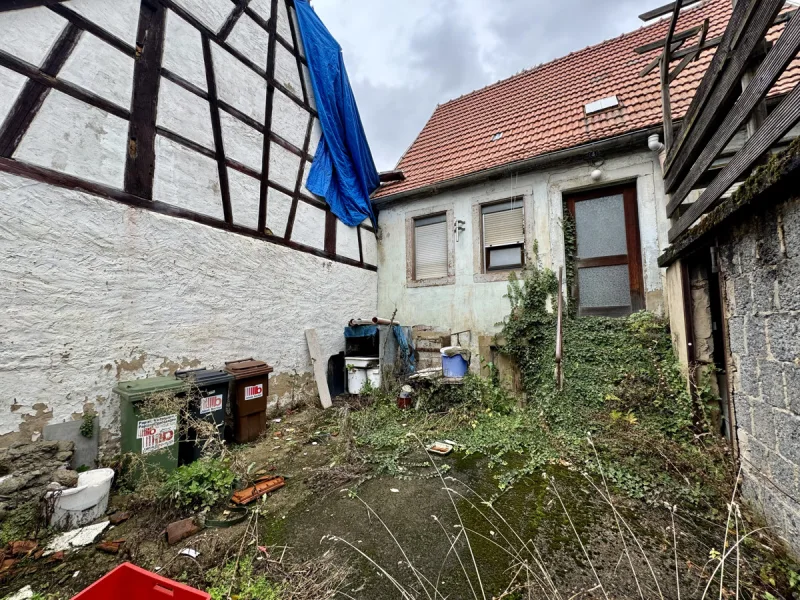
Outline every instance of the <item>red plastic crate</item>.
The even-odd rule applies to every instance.
[[[210,595],[205,593],[162,577],[129,563],[124,563],[74,597],[73,600],[210,600]]]

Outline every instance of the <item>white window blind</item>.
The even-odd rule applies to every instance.
[[[525,243],[523,210],[521,204],[514,208],[504,204],[500,210],[491,211],[495,206],[484,208],[484,243],[486,247],[492,247],[519,244]]]
[[[448,276],[448,259],[447,228],[446,215],[418,220],[415,224],[415,279],[419,280],[440,278]]]

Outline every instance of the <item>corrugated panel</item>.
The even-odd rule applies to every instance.
[[[508,245],[524,243],[524,226],[523,211],[521,207],[509,210],[487,214],[484,214],[484,242],[487,247]]]
[[[415,279],[418,280],[439,278],[448,276],[447,222],[440,222],[432,224],[415,227]]]

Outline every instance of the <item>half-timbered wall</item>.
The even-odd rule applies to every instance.
[[[117,410],[109,398],[114,382],[195,365],[219,365],[226,360],[255,356],[276,366],[276,393],[293,394],[287,373],[311,371],[303,329],[317,327],[325,353],[342,350],[342,327],[349,318],[374,315],[377,303],[376,246],[372,225],[347,228],[304,186],[321,135],[313,93],[290,0],[74,0],[0,13],[0,330],[0,387],[0,442],[40,431],[44,424],[80,417],[84,410],[98,409],[104,429],[115,432]]]

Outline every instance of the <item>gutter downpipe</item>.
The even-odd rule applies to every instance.
[[[635,147],[647,142],[650,136],[663,131],[663,127],[655,127],[640,130],[611,138],[545,154],[528,159],[514,162],[454,178],[446,181],[398,193],[373,200],[373,205],[377,210],[395,203],[420,197],[431,196],[446,190],[465,186],[509,175],[514,172],[532,170],[539,167],[585,155],[591,152],[617,150],[629,147]]]

